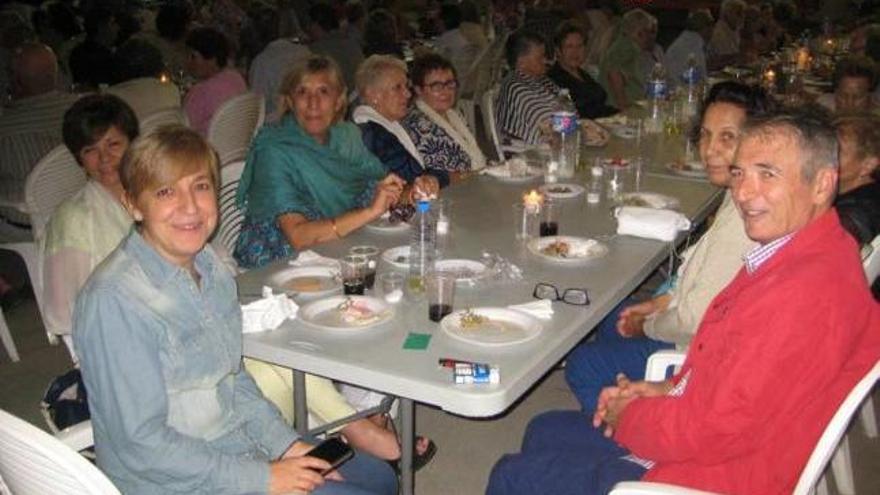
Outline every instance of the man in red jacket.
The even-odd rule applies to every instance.
[[[504,456],[492,471],[487,494],[529,493],[584,494],[607,493],[617,481],[640,478],[729,494],[790,494],[821,433],[847,393],[880,357],[880,307],[869,292],[855,243],[842,227],[832,206],[837,183],[837,141],[826,115],[796,110],[749,123],[732,167],[732,192],[749,237],[761,244],[746,255],[745,265],[735,279],[714,299],[703,319],[681,371],[671,380],[657,383],[631,382],[621,375],[616,386],[602,391],[591,427],[585,415],[572,411],[546,413],[531,422],[520,454]]]

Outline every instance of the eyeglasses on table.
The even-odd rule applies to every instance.
[[[560,296],[560,291],[555,285],[548,283],[540,282],[535,285],[533,293],[533,298],[555,301],[560,301],[567,304],[575,305],[588,306],[590,301],[587,289],[581,288],[572,288],[564,289]]]

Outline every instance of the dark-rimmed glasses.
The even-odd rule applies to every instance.
[[[533,293],[533,298],[555,301],[560,301],[567,304],[586,306],[590,305],[590,301],[587,289],[581,288],[569,288],[564,290],[561,295],[559,290],[555,285],[541,282],[535,285]]]
[[[452,79],[445,81],[438,81],[424,85],[429,89],[434,92],[439,92],[445,89],[448,90],[456,90],[458,86],[458,81],[454,79]]]

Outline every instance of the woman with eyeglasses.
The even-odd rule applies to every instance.
[[[414,108],[404,120],[403,125],[428,168],[445,170],[452,173],[453,179],[460,173],[484,168],[486,160],[465,120],[454,107],[457,99],[458,82],[454,68],[450,61],[439,55],[431,53],[417,58],[412,65],[412,81],[416,96]]]
[[[403,61],[390,55],[372,55],[363,61],[356,74],[356,85],[362,104],[356,107],[352,113],[352,119],[360,128],[363,142],[367,149],[379,159],[388,171],[406,180],[407,187],[403,195],[404,201],[410,201],[415,193],[425,196],[436,196],[441,188],[449,184],[449,174],[446,170],[429,166],[400,122],[409,112],[410,91],[408,87],[407,68]]]

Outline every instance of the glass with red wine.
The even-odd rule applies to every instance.
[[[429,318],[431,321],[438,322],[444,317],[453,311],[453,307],[456,281],[455,276],[451,273],[439,271],[433,271],[428,273],[426,280],[426,286],[427,298],[429,306]]]
[[[554,236],[559,235],[559,218],[560,206],[559,204],[548,199],[545,199],[541,209],[541,220],[539,226],[539,233],[541,237]]]

